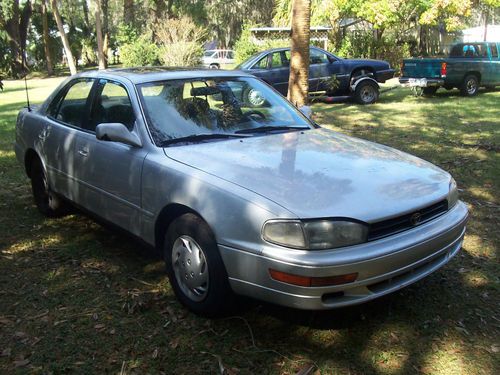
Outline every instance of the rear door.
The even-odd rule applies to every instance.
[[[287,96],[289,78],[290,68],[289,50],[287,51],[279,51],[273,52],[270,56],[270,62],[269,60],[270,67],[269,71],[270,81],[277,90],[283,95]],[[288,57],[286,53],[286,52],[288,52]]]
[[[137,115],[126,86],[119,82],[104,79],[100,78],[92,105],[90,119],[86,128],[79,132],[75,145],[76,174],[80,184],[81,194],[81,204],[86,208],[113,223],[134,233],[139,234],[141,218],[141,180],[142,164],[147,152],[142,148],[135,147],[121,143],[98,140],[95,135],[95,127],[101,123],[122,123],[132,132],[137,134],[136,123]]]
[[[54,99],[48,107],[45,128],[39,137],[42,143],[43,156],[49,179],[51,183],[51,188],[69,199],[78,203],[79,189],[79,184],[76,183],[74,154],[76,138],[82,125],[86,123],[91,99],[91,92],[97,80],[89,78],[79,78],[69,82]]]

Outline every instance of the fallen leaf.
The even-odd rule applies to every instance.
[[[11,348],[6,348],[2,351],[1,356],[5,357],[9,357],[10,356],[12,351]]]
[[[105,326],[104,324],[98,324],[94,325],[94,328],[97,330],[102,330],[106,327]]]
[[[172,349],[176,349],[179,345],[179,340],[178,338],[174,338],[176,339],[171,340],[169,344]]]
[[[27,359],[23,359],[23,360],[14,361],[14,365],[16,368],[19,367],[23,367],[30,363],[31,362]]]
[[[2,316],[0,316],[0,324],[9,325],[13,323],[12,321]]]
[[[155,359],[158,357],[158,350],[157,348],[153,351],[152,356],[152,358]]]

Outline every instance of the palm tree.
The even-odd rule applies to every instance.
[[[69,43],[68,38],[65,32],[64,27],[61,16],[59,12],[58,5],[56,0],[51,0],[52,13],[53,12],[64,49],[71,75],[73,75],[77,73],[75,62],[70,47]]]
[[[291,56],[288,95],[288,99],[299,108],[307,104],[308,92],[309,60],[310,28],[310,18],[311,0],[293,0],[291,34]]]

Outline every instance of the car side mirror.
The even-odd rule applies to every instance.
[[[310,106],[303,106],[299,108],[299,111],[309,119],[312,120],[312,110]]]
[[[124,124],[120,123],[102,123],[96,126],[96,138],[103,141],[108,141],[119,142],[135,147],[142,147],[142,143],[138,136],[130,131]]]

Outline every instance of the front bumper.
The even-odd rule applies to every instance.
[[[394,69],[388,69],[384,70],[378,71],[376,73],[376,79],[379,83],[383,83],[390,79],[394,77],[395,71]]]
[[[444,79],[438,78],[418,78],[404,77],[400,77],[399,80],[400,84],[407,86],[414,87],[440,87],[444,85]]]
[[[401,233],[375,241],[342,249],[319,251],[304,251],[287,249],[269,245],[256,254],[221,245],[219,247],[229,278],[231,287],[235,293],[290,307],[309,310],[322,310],[363,303],[400,289],[421,279],[445,265],[461,248],[468,216],[467,207],[460,201],[452,209],[445,214],[429,222]],[[359,274],[355,282],[336,286],[314,287],[301,287],[277,281],[270,277],[269,268],[296,275],[321,277],[350,274],[355,272]]]

